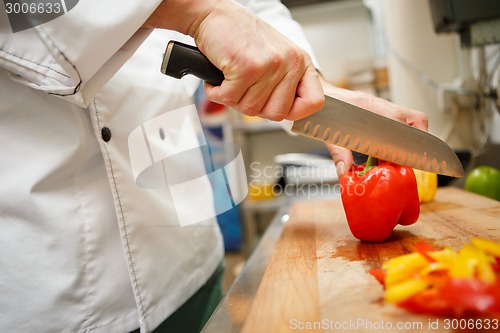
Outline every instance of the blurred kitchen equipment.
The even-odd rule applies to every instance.
[[[490,44],[500,43],[500,2],[497,0],[480,0],[476,1],[464,0],[430,0],[429,2],[435,31],[439,33],[452,32],[458,33],[463,47],[478,46],[484,46]]]
[[[290,153],[286,154],[275,155],[274,162],[280,165],[283,170],[283,176],[285,184],[301,185],[302,184],[312,184],[329,182],[331,183],[338,182],[338,177],[335,166],[330,156],[329,157],[316,154],[300,153]]]
[[[463,164],[469,168],[486,159],[488,164],[500,165],[500,159],[495,154],[500,138],[498,129],[500,118],[493,110],[498,109],[500,54],[500,2],[496,0],[482,0],[476,1],[454,0],[403,1],[395,0],[385,0],[383,13],[387,38],[391,87],[391,98],[394,102],[427,112],[429,116],[429,131],[439,137],[453,147]],[[451,180],[444,177],[440,177],[440,186]]]

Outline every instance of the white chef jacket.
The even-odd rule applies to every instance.
[[[135,128],[158,116],[191,104],[198,79],[186,77],[179,81],[162,75],[159,70],[165,46],[169,39],[190,40],[185,36],[165,30],[148,30],[139,28],[160,1],[81,0],[76,7],[61,17],[31,29],[12,34],[5,12],[0,14],[0,330],[11,332],[128,332],[140,327],[142,332],[150,332],[171,314],[202,286],[223,258],[222,239],[215,219],[181,228],[169,191],[139,187],[131,169],[128,137]],[[269,0],[241,1],[300,45],[310,51],[302,31],[279,1]]]

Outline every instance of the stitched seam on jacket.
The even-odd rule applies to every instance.
[[[73,90],[73,92],[68,94],[64,94],[48,92],[49,95],[60,96],[68,96],[75,95],[79,90],[82,83],[82,81],[77,69],[75,65],[71,63],[67,57],[61,52],[59,52],[64,58],[68,63],[70,63],[77,73],[79,78],[79,82],[78,83]],[[2,49],[0,49],[0,51],[10,55],[17,58],[37,65],[43,68],[49,69],[50,70],[56,73],[69,79],[71,79],[69,76],[50,67],[36,62],[19,56],[9,52]]]
[[[0,49],[0,51],[24,61],[26,61],[30,63],[35,64],[39,66],[50,70],[58,74],[67,78],[71,78],[68,75],[62,72],[56,70],[50,67],[39,63],[34,61],[17,55],[7,51],[3,49]]]
[[[68,63],[72,66],[78,76],[79,81],[75,87],[72,93],[66,94],[51,93],[49,92],[50,95],[61,96],[68,96],[75,95],[80,89],[82,83],[82,79],[80,74],[77,68],[62,51],[58,48],[54,42],[50,37],[42,28],[43,27],[38,27],[38,31],[43,32],[45,38],[51,43],[53,48],[57,50],[57,51],[65,60]]]
[[[84,266],[83,266],[85,282],[87,283],[86,294],[88,298],[88,302],[85,302],[86,314],[86,318],[84,322],[84,326],[86,331],[91,324],[91,320],[93,315],[92,310],[91,300],[93,295],[90,281],[91,281],[90,275],[89,264],[90,263],[87,242],[88,238],[87,237],[88,228],[84,218],[82,229],[83,238],[82,240],[83,244],[83,248]],[[79,209],[84,217],[85,215],[85,210],[83,206],[83,201],[80,191],[76,190],[76,183],[75,188],[76,195],[79,199]]]
[[[136,273],[131,254],[129,241],[128,237],[127,228],[125,221],[125,216],[120,198],[116,181],[113,168],[111,161],[109,150],[107,148],[106,144],[103,144],[110,171],[112,179],[113,190],[116,196],[118,202],[120,214],[121,215],[123,231],[125,236],[125,240],[128,259],[133,277],[133,282],[134,286],[137,291],[137,296],[139,300],[139,303],[141,314],[145,319],[147,316],[144,309],[143,299],[139,291],[137,275]],[[100,133],[101,130],[101,126],[95,98],[94,97],[93,102],[95,111],[97,127]]]

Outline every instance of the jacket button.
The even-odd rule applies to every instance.
[[[103,127],[101,131],[101,134],[102,138],[105,142],[109,142],[111,138],[111,130],[107,127]]]

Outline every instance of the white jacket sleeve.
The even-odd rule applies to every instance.
[[[24,31],[12,33],[5,10],[0,12],[0,66],[12,73],[12,78],[34,88],[62,97],[81,106],[86,106],[95,94],[116,72],[129,58],[149,34],[150,30],[140,28],[159,4],[161,0],[86,0],[80,2],[69,12],[49,22]]]
[[[310,45],[300,24],[292,18],[291,14],[287,7],[279,0],[239,0],[237,1],[252,11],[262,19],[272,26],[289,39],[307,52],[310,56],[315,66],[319,69],[319,64]]]

